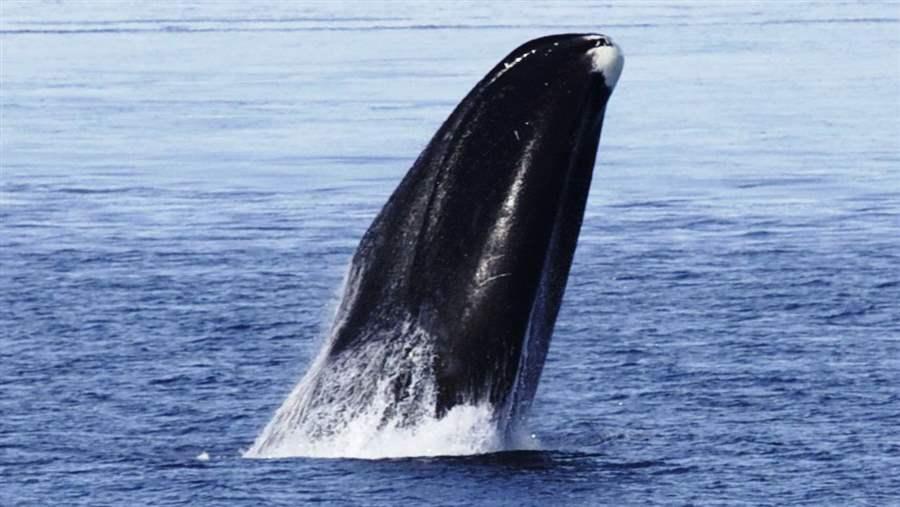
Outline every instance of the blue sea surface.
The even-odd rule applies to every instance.
[[[872,2],[770,3],[473,3],[115,2],[2,0],[0,15],[0,505],[299,505],[318,502],[342,505],[900,505],[900,4]],[[613,37],[626,53],[625,69],[608,108],[591,194],[570,281],[530,421],[542,449],[471,456],[386,459],[243,459],[245,451],[299,379],[322,344],[350,256],[363,232],[430,137],[466,92],[507,52],[531,37],[561,32],[603,32]]]

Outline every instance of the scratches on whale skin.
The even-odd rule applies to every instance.
[[[508,277],[514,274],[510,272],[501,273],[496,275],[491,276],[483,280],[479,281],[477,285],[481,287],[485,286],[497,280]]]

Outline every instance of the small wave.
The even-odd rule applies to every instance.
[[[857,305],[853,305],[838,312],[836,312],[826,316],[825,319],[830,322],[843,320],[844,319],[864,316],[873,310],[877,309],[876,305],[868,304],[861,304]]]
[[[68,187],[62,187],[55,190],[59,193],[82,195],[107,194],[139,193],[155,191],[154,189],[145,187],[125,187],[103,188]]]
[[[695,279],[702,278],[701,274],[696,272],[685,270],[678,270],[671,273],[670,279],[675,281]]]
[[[833,284],[828,280],[820,278],[815,278],[799,283],[795,284],[796,287],[827,287]]]
[[[684,227],[691,230],[723,230],[735,226],[736,222],[730,220],[719,218],[700,218],[684,224]]]
[[[610,208],[621,209],[644,208],[659,209],[666,208],[670,208],[683,202],[679,200],[660,200],[658,201],[636,201],[609,205]]]
[[[748,238],[763,238],[772,236],[776,233],[766,230],[760,230],[756,231],[752,231],[746,232],[740,235],[741,237]]]
[[[155,386],[159,386],[174,385],[186,383],[191,381],[191,377],[187,375],[181,374],[176,375],[162,378],[153,379],[148,382],[149,385]]]

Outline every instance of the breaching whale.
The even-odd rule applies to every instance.
[[[489,404],[493,421],[502,433],[516,427],[527,413],[538,384],[574,254],[588,194],[606,106],[623,66],[623,54],[608,36],[593,34],[565,34],[537,38],[517,48],[496,65],[464,98],[426,146],[362,238],[350,264],[343,295],[330,332],[317,360],[247,454],[261,456],[293,435],[310,440],[323,439],[345,430],[363,417],[375,425],[410,426],[425,418],[440,418],[458,406]]]

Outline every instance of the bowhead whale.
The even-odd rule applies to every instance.
[[[459,405],[491,404],[496,425],[503,430],[515,427],[527,413],[539,381],[579,235],[607,103],[623,67],[623,55],[609,37],[593,34],[565,34],[537,38],[511,51],[466,95],[424,149],[362,238],[353,257],[331,331],[315,365],[256,442],[253,452],[261,454],[294,432],[313,439],[340,431],[355,417],[365,414],[383,424],[408,425],[423,417],[439,418]]]

